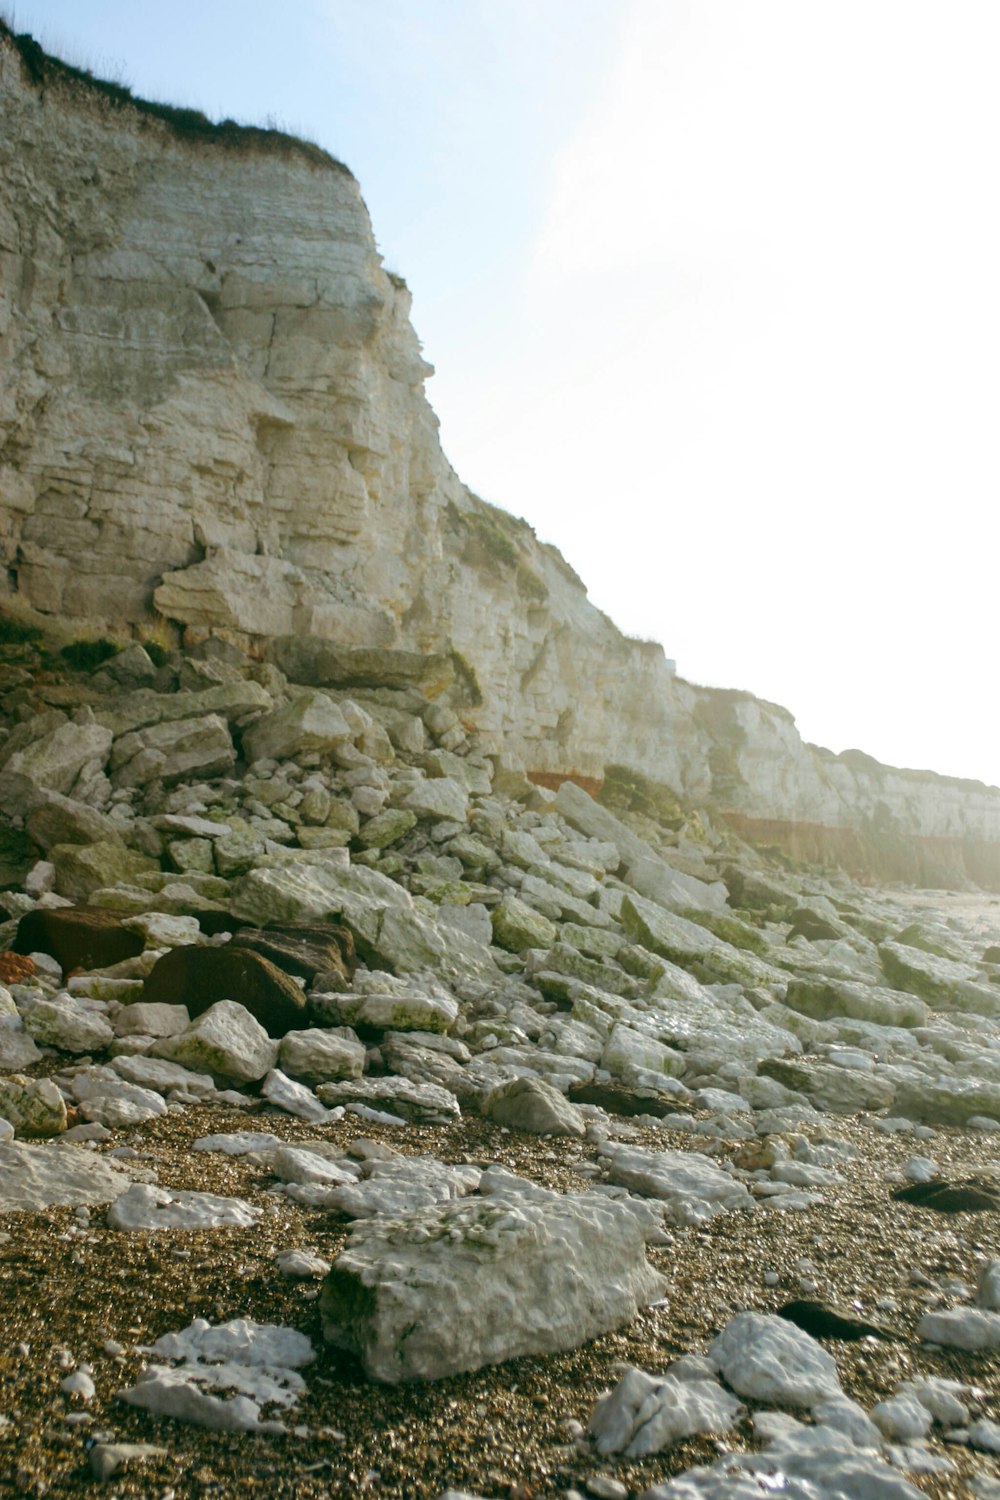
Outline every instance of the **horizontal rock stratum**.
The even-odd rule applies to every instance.
[[[472,496],[443,456],[405,283],[383,269],[356,179],[326,154],[273,132],[184,127],[68,70],[1,26],[0,362],[0,605],[120,634],[221,632],[260,649],[282,640],[289,676],[288,640],[330,642],[341,675],[362,651],[369,682],[384,652],[387,675],[424,672],[485,741],[549,784],[570,773],[592,787],[614,766],[645,774],[689,806],[709,806],[731,820],[741,837],[847,867],[941,886],[970,879],[1000,887],[1000,792],[977,783],[885,768],[854,751],[838,756],[803,743],[788,712],[744,693],[700,689],[676,678],[659,645],[628,640],[590,601],[572,568],[526,524]]]

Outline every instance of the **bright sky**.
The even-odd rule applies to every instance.
[[[429,386],[449,458],[475,492],[527,519],[574,564],[596,602],[628,633],[657,638],[692,681],[746,688],[791,708],[805,737],[839,750],[855,745],[886,761],[1000,782],[1000,699],[993,651],[1000,547],[1000,198],[998,191],[1000,9],[993,0],[455,0],[285,0],[279,12],[273,0],[7,0],[7,14],[52,50],[151,97],[302,132],[345,160],[359,178],[387,264],[411,283],[416,327],[438,372]]]

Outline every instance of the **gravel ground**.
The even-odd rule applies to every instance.
[[[269,1209],[253,1229],[127,1234],[108,1228],[103,1208],[82,1231],[71,1209],[0,1218],[0,1494],[13,1496],[105,1494],[163,1499],[246,1494],[302,1500],[367,1495],[423,1500],[450,1486],[513,1500],[562,1495],[600,1472],[621,1479],[633,1493],[732,1447],[754,1446],[749,1418],[725,1445],[698,1438],[642,1462],[601,1461],[589,1446],[573,1444],[573,1421],[585,1424],[598,1395],[615,1383],[622,1363],[658,1372],[680,1353],[699,1352],[732,1315],[744,1309],[773,1310],[802,1291],[798,1260],[811,1259],[818,1292],[898,1331],[898,1341],[827,1342],[847,1391],[867,1406],[891,1394],[900,1379],[920,1373],[953,1377],[982,1387],[981,1414],[1000,1421],[1000,1358],[933,1349],[915,1341],[915,1323],[928,1306],[956,1303],[952,1280],[974,1287],[977,1261],[1000,1253],[997,1213],[946,1216],[891,1201],[887,1174],[916,1152],[933,1155],[947,1176],[1000,1168],[1000,1150],[990,1136],[942,1129],[931,1143],[881,1133],[870,1122],[829,1117],[824,1130],[859,1149],[841,1184],[824,1188],[824,1202],[803,1211],[732,1213],[698,1230],[676,1230],[671,1245],[650,1248],[649,1257],[669,1279],[664,1305],[646,1310],[631,1326],[560,1356],[522,1360],[424,1386],[381,1387],[366,1381],[354,1360],[322,1344],[316,1284],[289,1281],[277,1274],[271,1256],[288,1247],[309,1247],[330,1259],[344,1243],[348,1226],[338,1215],[301,1208],[267,1191],[272,1179],[240,1159],[189,1151],[192,1140],[209,1133],[263,1127],[291,1141],[322,1138],[346,1147],[357,1135],[380,1139],[407,1153],[430,1153],[445,1161],[497,1162],[561,1191],[587,1187],[576,1167],[597,1157],[594,1144],[516,1135],[473,1119],[448,1128],[379,1129],[350,1118],[318,1128],[280,1114],[193,1106],[130,1131],[126,1142],[155,1166],[162,1185],[238,1194]],[[310,1335],[320,1357],[305,1373],[308,1392],[295,1410],[300,1434],[280,1438],[210,1433],[138,1411],[115,1399],[143,1368],[137,1347],[200,1316],[214,1322],[238,1316],[290,1325]],[[120,1472],[101,1486],[91,1476],[87,1452],[96,1435],[159,1444],[169,1455]],[[934,1442],[959,1468],[956,1477],[911,1476],[930,1497],[967,1496],[969,1473],[1000,1475],[1000,1458]],[[87,1407],[60,1392],[60,1351],[92,1364],[98,1395]],[[635,1132],[644,1146],[691,1150],[692,1137],[663,1128]],[[118,1357],[102,1352],[109,1337],[126,1347]],[[914,1284],[912,1271],[922,1272],[935,1286]],[[896,1310],[876,1306],[886,1296],[896,1299]]]

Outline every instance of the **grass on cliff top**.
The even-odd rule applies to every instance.
[[[17,51],[26,74],[33,84],[41,88],[51,84],[59,84],[100,97],[114,109],[133,109],[140,114],[160,120],[179,140],[213,144],[243,151],[275,151],[281,154],[302,156],[312,164],[331,168],[352,177],[349,168],[316,144],[278,129],[242,124],[230,119],[215,123],[200,111],[147,100],[133,94],[126,85],[95,77],[89,70],[68,64],[46,53],[29,33],[15,33],[9,23],[0,16],[0,42],[5,42]]]

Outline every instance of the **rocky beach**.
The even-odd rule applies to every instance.
[[[671,827],[565,783],[554,792],[498,766],[449,709],[409,687],[316,688],[212,641],[156,663],[136,644],[81,672],[36,641],[3,648],[9,731],[0,754],[0,789],[24,826],[7,833],[0,1022],[0,1270],[4,1285],[0,1482],[13,1494],[73,1494],[105,1482],[117,1494],[416,1495],[736,1495],[756,1493],[755,1471],[786,1473],[789,1495],[989,1495],[1000,1480],[1000,1274],[995,1227],[1000,1206],[1000,902],[988,895],[882,889],[757,853],[700,812]],[[905,1201],[928,1183],[950,1186],[955,1202]]]
[[[657,645],[622,636],[554,546],[464,486],[441,451],[405,282],[383,268],[358,184],[343,164],[296,138],[145,102],[62,63],[0,22],[0,1187],[0,1494],[21,1497],[469,1500],[951,1500],[1000,1497],[1000,789],[804,743],[788,710],[744,692],[691,685]]]

